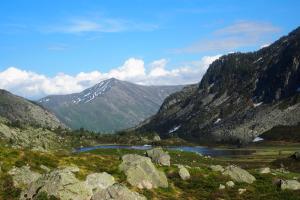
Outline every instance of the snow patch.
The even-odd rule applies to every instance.
[[[221,118],[218,118],[214,123],[214,124],[218,124],[221,120]]]
[[[178,130],[181,126],[182,125],[177,125],[179,126],[176,126],[170,130],[169,129],[169,133],[172,133]]]
[[[75,97],[76,98],[71,101],[75,104],[77,104],[81,102],[87,103],[92,101],[93,100],[97,97],[104,94],[109,89],[111,88],[111,81],[110,79],[101,82],[95,85],[95,86],[84,91],[82,95]]]
[[[252,63],[256,63],[262,60],[262,57],[259,58],[255,61]]]
[[[257,137],[253,139],[253,142],[257,142],[265,140],[264,139],[260,137]]]
[[[256,107],[257,107],[263,104],[263,102],[258,102],[260,103],[254,103],[253,106]]]

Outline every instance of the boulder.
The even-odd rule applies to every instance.
[[[114,184],[115,182],[115,181],[114,177],[109,174],[105,172],[101,173],[94,173],[87,176],[86,180],[86,184],[93,189],[98,188],[105,189]]]
[[[220,165],[210,165],[210,169],[213,171],[218,172],[223,172],[224,170],[224,168]]]
[[[243,182],[251,184],[252,183],[256,180],[254,176],[253,176],[248,172],[245,170],[233,165],[229,165],[231,166],[226,167],[223,173],[225,175],[231,176],[230,177],[230,178],[237,182]]]
[[[157,142],[161,141],[161,139],[159,135],[155,135],[153,138],[154,143],[155,142]]]
[[[300,161],[300,151],[296,152],[291,156],[291,157],[296,160],[299,161]]]
[[[146,200],[146,198],[142,195],[141,195],[136,192],[131,191],[126,187],[120,184],[116,183],[116,184],[110,186],[106,189],[98,189],[93,195],[91,199],[92,200]]]
[[[127,177],[127,180],[131,185],[136,186],[140,188],[146,188],[148,189],[160,187],[164,187],[164,188],[168,187],[168,182],[165,174],[157,169],[151,161],[151,159],[146,157],[134,154],[127,154],[122,157],[122,162],[119,167],[119,169],[125,173]]]
[[[230,188],[234,187],[235,185],[236,184],[232,181],[228,181],[227,183],[226,181],[226,186]]]
[[[12,176],[13,180],[14,187],[21,188],[25,188],[32,182],[37,180],[37,179],[42,175],[36,172],[31,171],[29,166],[23,166],[19,168],[17,167],[15,167],[8,172],[8,174]]]
[[[239,188],[238,191],[238,192],[240,195],[246,192],[247,190],[243,188]]]
[[[222,184],[220,184],[219,187],[220,190],[224,190],[225,188],[226,187]]]
[[[21,193],[20,199],[22,200],[33,199],[41,193],[45,193],[50,196],[53,196],[61,200],[89,200],[92,195],[92,189],[84,182],[77,179],[73,173],[74,169],[73,167],[69,168],[55,170],[50,173],[43,175],[35,181],[30,184],[28,188]]]
[[[159,147],[158,148],[154,148],[150,150],[147,150],[146,155],[151,158],[154,163],[165,166],[170,166],[170,156],[167,152],[163,151],[163,149]]]
[[[182,180],[186,180],[190,179],[190,174],[188,170],[186,169],[187,168],[181,165],[178,165],[179,171],[179,175]]]
[[[280,183],[280,188],[283,190],[300,190],[300,182],[296,180],[280,180],[279,185]]]
[[[266,174],[271,173],[271,169],[268,167],[264,167],[266,168],[261,168],[259,171],[260,174]]]

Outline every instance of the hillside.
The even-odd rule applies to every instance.
[[[101,82],[90,88],[78,93],[66,95],[56,95],[46,97],[38,101],[38,103],[55,113],[59,119],[73,129],[83,128],[94,131],[107,132],[111,132],[132,127],[152,115],[156,113],[164,100],[168,95],[181,89],[183,86],[143,86],[124,81],[121,81],[113,78]]]
[[[45,109],[39,105],[35,103],[18,96],[14,95],[9,92],[4,90],[0,90],[0,117],[7,119],[11,123],[15,125],[27,125],[50,128],[65,127],[65,125],[60,122],[53,114]]]
[[[165,138],[176,135],[182,138],[201,143],[213,142],[238,144],[252,141],[257,136],[279,125],[287,126],[299,124],[300,119],[300,29],[299,27],[287,36],[283,37],[271,45],[255,52],[247,53],[235,53],[223,56],[211,64],[203,78],[197,87],[190,89],[186,89],[171,96],[165,100],[158,113],[139,126],[137,130],[141,132],[156,132]]]

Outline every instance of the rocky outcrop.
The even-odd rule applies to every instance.
[[[115,181],[114,177],[109,174],[105,172],[101,173],[97,173],[89,174],[86,178],[86,184],[93,189],[99,188],[101,189],[105,189],[114,184],[115,182]]]
[[[210,143],[214,142],[240,144],[252,142],[255,137],[279,125],[290,126],[300,123],[300,59],[300,28],[297,28],[287,36],[283,37],[271,45],[258,51],[249,53],[235,53],[226,55],[221,57],[212,63],[204,76],[198,86],[185,88],[180,92],[175,93],[167,98],[156,115],[143,124],[137,130],[144,133],[151,132],[157,132],[163,138],[178,136],[189,141],[203,143]]]
[[[92,200],[146,200],[146,198],[142,195],[138,194],[137,192],[133,192],[123,185],[117,183],[113,185],[108,187],[107,189],[101,189],[96,191],[93,195],[91,199]]]
[[[134,154],[127,154],[122,157],[122,163],[120,164],[119,169],[125,173],[127,177],[127,180],[131,185],[136,186],[140,188],[146,188],[148,189],[160,187],[168,187],[168,182],[166,177],[164,173],[158,170],[151,161],[151,159],[146,157]]]
[[[190,179],[190,174],[188,170],[182,165],[178,165],[179,171],[180,172],[178,172],[180,177],[182,180],[186,180]]]
[[[223,173],[224,175],[228,175],[231,179],[237,182],[243,182],[251,184],[252,183],[256,180],[254,176],[253,176],[248,172],[247,171],[236,166],[231,165],[227,167],[226,167]]]
[[[300,182],[296,180],[281,180],[279,181],[280,187],[283,190],[300,190]]]
[[[213,171],[218,172],[223,172],[224,170],[224,168],[220,165],[210,165],[210,169]]]
[[[271,173],[271,169],[268,167],[264,167],[266,168],[261,168],[259,171],[260,174],[266,174]]]
[[[12,176],[13,180],[13,183],[16,188],[25,188],[32,182],[36,181],[36,180],[42,175],[36,172],[32,171],[31,171],[29,166],[23,166],[19,168],[17,167],[15,167],[8,172],[8,174]]]
[[[84,182],[77,179],[70,168],[66,168],[64,169],[58,169],[51,172],[42,176],[35,181],[30,184],[28,188],[21,193],[20,199],[22,200],[33,199],[41,193],[43,192],[47,194],[55,197],[62,200],[89,200],[92,195],[92,188],[90,187]]]
[[[228,181],[227,183],[226,181],[226,186],[230,188],[234,187],[235,185],[236,184],[232,181]]]
[[[154,148],[150,150],[147,150],[146,155],[151,158],[154,163],[165,166],[170,166],[170,156],[167,152],[163,151],[163,149],[159,147],[158,148]]]
[[[300,151],[298,152],[296,152],[291,156],[294,160],[299,161],[300,161]]]
[[[9,92],[4,90],[0,90],[0,116],[5,118],[9,120],[14,126],[26,125],[30,125],[48,128],[66,127],[64,124],[60,122],[58,118],[53,114],[42,107],[28,100],[18,96],[14,95]]]

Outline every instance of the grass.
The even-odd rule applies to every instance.
[[[287,174],[278,172],[274,175],[270,174],[260,175],[256,169],[265,166],[275,167],[274,162],[285,157],[298,148],[298,145],[282,146],[270,145],[266,147],[257,146],[247,147],[256,151],[254,155],[215,158],[211,159],[200,156],[191,152],[169,151],[172,164],[179,164],[188,165],[191,175],[191,179],[186,181],[181,180],[178,174],[178,168],[174,165],[167,167],[156,166],[165,172],[168,178],[169,184],[169,188],[160,188],[149,190],[140,190],[129,185],[126,181],[126,177],[123,172],[119,171],[118,166],[121,162],[121,156],[130,153],[134,153],[142,155],[146,152],[141,150],[119,149],[99,149],[81,153],[59,152],[34,152],[27,149],[14,149],[0,145],[0,159],[2,172],[0,172],[0,199],[17,199],[21,191],[13,187],[12,177],[7,172],[14,166],[18,166],[29,165],[32,170],[42,173],[45,172],[40,168],[41,164],[47,167],[53,169],[63,166],[75,165],[79,167],[81,171],[76,174],[79,179],[84,180],[88,174],[98,172],[106,172],[111,174],[115,177],[117,181],[144,195],[149,199],[186,199],[190,200],[199,199],[232,199],[236,200],[247,199],[300,199],[300,191],[281,191],[277,186],[273,184],[274,180],[278,178],[291,179],[295,177],[300,177],[300,173],[296,171]],[[237,164],[245,168],[258,179],[252,185],[237,183],[234,188],[227,188],[223,190],[219,190],[219,185],[224,184],[231,179],[218,172],[214,172],[209,169],[210,164],[220,164],[224,166],[231,164]],[[55,199],[42,193],[37,199]],[[238,193],[238,188],[244,188],[248,190],[242,195]],[[277,153],[281,150],[281,154]]]

